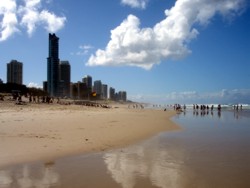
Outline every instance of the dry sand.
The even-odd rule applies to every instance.
[[[124,146],[149,137],[162,131],[173,130],[180,128],[169,119],[176,114],[174,111],[164,111],[144,109],[128,109],[126,105],[117,105],[113,104],[109,109],[82,106],[78,105],[40,104],[14,105],[13,102],[0,102],[0,167],[25,162],[42,160],[45,161],[52,161],[59,157],[80,154],[86,152],[101,151],[113,148]]]

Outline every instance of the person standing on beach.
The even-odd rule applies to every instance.
[[[221,105],[219,103],[218,107],[218,111],[221,111]]]

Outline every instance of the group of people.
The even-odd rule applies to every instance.
[[[237,103],[237,105],[233,105],[234,110],[238,111],[239,109],[242,110],[243,106],[241,104],[240,107]]]
[[[130,105],[129,103],[128,108],[131,108],[131,105],[133,109],[144,109],[144,106],[141,104],[132,104]]]
[[[39,102],[45,103],[49,103],[47,104],[51,103],[54,103],[54,98],[53,97],[45,96],[41,96],[43,97],[29,95],[29,102],[32,103],[30,102],[37,103],[41,103]],[[57,103],[61,102],[60,101],[59,97],[58,99],[57,97]]]
[[[38,96],[30,95],[26,96],[26,100],[24,100],[23,102],[21,94],[14,98],[13,96],[14,101],[15,99],[15,104],[19,105],[23,105],[28,103],[45,104],[54,104],[54,103],[62,105],[71,105],[73,104],[86,106],[91,107],[112,108],[109,105],[97,103],[95,101],[95,103],[87,101],[76,101],[60,100],[60,98],[56,98],[48,96]],[[28,102],[27,100],[28,98]]]
[[[82,101],[75,101],[74,104],[76,105],[80,105],[90,107],[97,107],[106,108],[110,108],[112,107],[107,104],[103,104],[94,102]]]
[[[209,110],[213,111],[215,107],[213,106],[215,105],[208,106],[210,105],[203,105],[193,104],[193,110],[198,111],[198,110],[205,111],[209,111]],[[176,104],[173,106],[174,110],[179,111],[183,111],[183,110],[185,111],[186,110],[186,106],[184,103],[183,108],[180,104]],[[218,111],[221,111],[221,105],[219,104],[217,108]]]
[[[182,108],[180,104],[175,104],[174,106],[174,110],[178,111],[182,111]],[[186,105],[184,103],[183,109],[186,110]]]
[[[212,112],[214,109],[214,105],[210,105],[212,106],[210,108],[209,105],[200,105],[200,106],[196,104],[193,104],[193,110],[199,110],[199,108],[202,112],[203,111],[211,109]],[[221,109],[221,105],[219,104],[217,108],[218,111],[222,110]]]

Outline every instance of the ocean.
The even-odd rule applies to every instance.
[[[163,132],[149,139],[125,148],[116,149],[104,152],[88,154],[60,159],[59,160],[47,163],[38,162],[19,165],[3,169],[0,169],[0,188],[10,188],[15,187],[28,188],[73,187],[77,188],[84,187],[106,187],[110,188],[114,187],[129,188],[193,188],[246,188],[250,187],[250,110],[246,108],[236,111],[230,107],[223,109],[220,113],[216,110],[212,111],[195,111],[188,107],[186,111],[175,116],[172,120],[181,126],[180,130],[168,132]]]

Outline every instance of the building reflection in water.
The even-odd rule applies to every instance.
[[[159,143],[152,143],[158,141],[156,140],[152,141],[146,142],[144,146],[139,145],[131,147],[127,149],[123,150],[117,150],[109,152],[104,155],[104,160],[107,166],[108,171],[113,179],[118,183],[124,188],[133,188],[138,183],[139,179],[149,179],[152,185],[162,188],[169,188],[167,187],[176,188],[183,187],[183,173],[187,174],[186,173],[186,169],[184,169],[183,159],[182,161],[183,154],[181,150],[173,150],[169,148],[160,147]]]
[[[59,175],[55,172],[53,163],[46,163],[43,167],[35,168],[37,169],[32,169],[32,165],[26,165],[19,167],[13,168],[15,169],[1,170],[0,173],[0,187],[3,188],[10,188],[14,187],[25,188],[50,188],[51,186],[58,185],[60,181]]]

